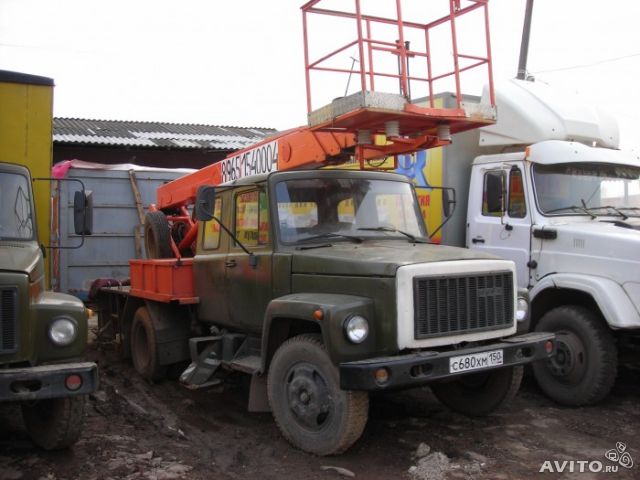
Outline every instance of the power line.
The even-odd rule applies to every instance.
[[[575,69],[582,68],[587,68],[598,65],[617,61],[629,58],[636,57],[640,56],[640,53],[636,53],[628,55],[607,59],[606,59],[591,63],[564,67],[559,68],[555,69],[542,70],[534,72],[534,74],[545,73],[550,73],[555,72]]]

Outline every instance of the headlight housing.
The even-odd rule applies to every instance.
[[[528,316],[529,305],[528,298],[519,296],[517,300],[516,319],[518,322],[522,322],[526,320]]]
[[[360,315],[351,315],[345,320],[344,327],[345,335],[349,341],[355,344],[360,344],[367,338],[369,331],[369,327],[368,320],[364,317]]]
[[[78,330],[76,322],[72,317],[62,316],[53,319],[49,326],[48,333],[49,339],[54,345],[63,347],[69,345],[74,342],[78,334]]]

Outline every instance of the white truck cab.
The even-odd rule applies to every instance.
[[[514,80],[497,88],[498,123],[481,131],[477,152],[512,151],[476,156],[471,166],[467,210],[466,246],[513,260],[516,265],[518,286],[529,289],[532,308],[529,329],[557,332],[557,355],[532,367],[539,385],[554,400],[567,405],[593,404],[606,396],[614,382],[617,369],[617,346],[623,333],[640,333],[640,157],[618,150],[618,129],[611,117],[591,106],[577,103],[572,98],[559,96],[545,85]]]

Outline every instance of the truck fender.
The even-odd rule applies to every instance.
[[[156,339],[158,350],[159,365],[169,365],[190,359],[189,345],[188,342],[191,335],[191,316],[187,306],[162,303],[150,301],[145,301],[146,306],[149,311],[156,335]]]
[[[552,274],[545,277],[530,290],[530,299],[533,304],[537,296],[549,288],[562,289],[569,289],[582,292],[590,296],[597,305],[610,328],[617,329],[625,329],[640,328],[640,314],[622,287],[616,282],[608,278],[581,274],[563,273],[559,274]]]
[[[283,296],[270,301],[265,314],[261,353],[261,372],[266,372],[271,359],[279,346],[287,339],[302,333],[320,333],[332,359],[339,344],[345,343],[342,324],[348,315],[359,314],[369,319],[373,318],[373,300],[366,297],[338,294],[312,293],[298,293]],[[321,319],[317,318],[317,310],[322,312]]]

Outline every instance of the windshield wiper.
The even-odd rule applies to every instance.
[[[391,233],[399,233],[405,236],[415,243],[432,243],[424,239],[418,238],[410,233],[391,227],[387,227],[381,226],[379,227],[363,227],[356,229],[363,231],[379,231]]]
[[[613,210],[625,220],[629,218],[627,215],[620,211],[621,210],[617,207],[611,206],[598,206],[594,207],[588,207],[588,210],[607,209],[609,209]]]
[[[546,214],[559,212],[564,210],[568,210],[579,211],[588,215],[593,219],[595,219],[596,215],[591,212],[587,209],[582,206],[572,205],[573,206],[569,206],[552,209],[544,212]]]
[[[328,247],[332,247],[334,245],[330,243],[325,243],[327,244],[308,245],[300,246],[295,247],[296,250],[306,250],[322,248]]]
[[[636,212],[640,211],[640,207],[615,207],[619,210],[632,210]]]
[[[349,240],[355,243],[362,243],[363,239],[360,237],[343,234],[336,233],[332,232],[329,232],[298,239],[298,242],[305,242],[329,238],[344,238]]]

